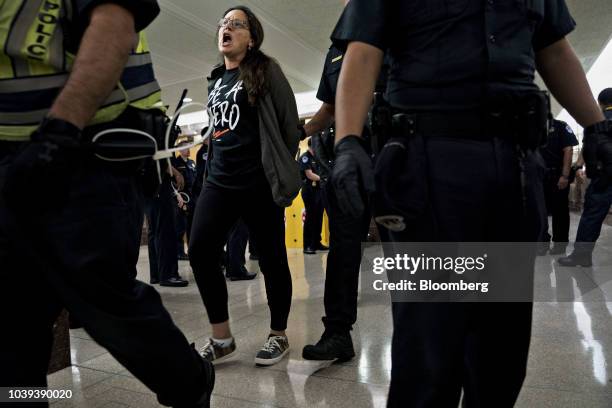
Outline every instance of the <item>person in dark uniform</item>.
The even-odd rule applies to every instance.
[[[583,212],[579,224],[573,252],[569,256],[558,259],[558,263],[563,266],[592,266],[592,255],[596,242],[600,235],[602,226],[609,212],[612,202],[612,178],[601,175],[592,176],[587,174],[591,178],[591,182],[585,194],[585,202]],[[598,95],[598,101],[603,113],[608,120],[612,120],[612,88],[606,88]],[[577,164],[581,168],[584,160],[581,153],[581,157]]]
[[[309,344],[304,347],[302,353],[303,358],[313,360],[333,360],[344,361],[353,358],[355,353],[350,333],[357,317],[358,287],[362,245],[367,239],[371,216],[369,202],[365,202],[362,214],[354,215],[340,207],[330,181],[325,184],[324,195],[328,212],[330,229],[330,250],[327,260],[324,297],[325,315],[322,319],[325,329],[319,341],[315,345]],[[335,116],[335,104],[337,84],[344,59],[344,51],[339,47],[332,45],[327,54],[317,96],[323,103],[320,109],[304,127],[306,135],[314,135],[313,149],[323,165],[327,164],[330,172],[334,165],[334,154],[333,149],[335,132],[332,126]],[[383,67],[377,81],[376,92],[383,93],[386,86],[386,71]],[[367,135],[369,130],[365,127],[362,132]],[[315,135],[322,131],[321,136]]]
[[[148,228],[148,249],[150,280],[150,284],[159,284],[166,287],[183,287],[188,286],[188,281],[179,276],[176,237],[176,215],[179,204],[179,198],[172,187],[173,181],[180,189],[185,184],[181,173],[173,167],[169,167],[172,177],[168,174],[164,175],[159,190],[154,196],[145,198],[144,207]]]
[[[179,156],[172,158],[172,166],[182,175],[184,182],[183,188],[178,192],[186,194],[177,196],[179,202],[176,209],[176,225],[177,247],[178,260],[188,260],[188,256],[185,253],[184,244],[185,235],[188,243],[193,217],[193,213],[189,204],[192,198],[194,185],[196,176],[196,165],[194,161],[189,158],[190,153],[189,149],[183,149],[179,151]],[[186,145],[189,143],[185,141],[179,145]]]
[[[301,193],[304,203],[306,213],[303,230],[303,246],[305,254],[315,254],[317,250],[324,250],[328,248],[321,244],[321,233],[323,217],[323,209],[320,184],[321,179],[318,173],[318,167],[312,149],[312,139],[308,139],[308,150],[299,157],[300,170],[302,181],[302,188]]]
[[[464,0],[443,3],[424,1],[351,0],[332,36],[336,44],[347,46],[336,97],[336,158],[331,178],[340,207],[356,215],[363,211],[365,195],[376,190],[376,198],[382,198],[381,206],[398,212],[389,237],[396,242],[536,242],[540,231],[537,217],[543,185],[535,175],[539,159],[534,149],[539,143],[538,136],[545,131],[545,99],[533,82],[536,68],[555,97],[584,127],[604,119],[592,97],[581,65],[564,36],[576,26],[563,0],[544,0],[533,2],[487,2]],[[463,390],[463,404],[467,407],[511,407],[515,404],[525,376],[531,328],[532,303],[422,303],[394,302],[392,306],[394,327],[389,407],[457,407]],[[386,144],[377,159],[375,180],[371,161],[360,136],[372,98],[378,71],[386,51],[392,60],[386,98],[397,114],[393,140]],[[534,107],[541,113],[532,124],[515,119],[520,112],[531,117]],[[530,172],[522,183],[520,163],[529,165]],[[533,259],[528,257],[528,268],[533,269]]]
[[[241,219],[239,219],[230,231],[227,242],[226,261],[226,276],[230,281],[251,280],[257,276],[257,273],[252,273],[247,270],[245,265],[246,263],[245,254],[250,235],[249,230],[245,222]]]
[[[543,237],[543,245],[539,250],[539,255],[545,255],[550,250],[551,255],[565,254],[566,249],[569,239],[570,218],[569,209],[569,195],[571,179],[573,151],[573,147],[578,145],[578,141],[572,130],[567,123],[557,120],[553,120],[550,126],[546,145],[539,149],[547,167],[544,183],[544,188],[547,212],[552,216],[552,237],[548,232],[548,224]],[[550,249],[551,237],[554,246]]]
[[[80,322],[89,335],[150,389],[164,406],[209,408],[215,369],[202,359],[175,325],[154,288],[135,279],[143,214],[142,204],[143,184],[138,167],[141,162],[120,163],[104,161],[95,157],[86,143],[103,130],[122,128],[140,129],[154,136],[164,134],[165,116],[156,106],[162,106],[160,89],[154,75],[143,31],[160,11],[155,0],[112,1],[98,0],[46,1],[14,0],[3,3],[0,33],[0,58],[3,78],[0,82],[0,267],[0,308],[5,329],[0,339],[0,388],[47,387],[47,370],[52,349],[54,321],[64,308]],[[48,406],[47,401],[42,402],[26,406]]]

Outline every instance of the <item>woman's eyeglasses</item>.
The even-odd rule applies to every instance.
[[[248,22],[243,20],[223,18],[219,20],[218,25],[219,28],[225,27],[229,27],[233,29],[248,29]]]

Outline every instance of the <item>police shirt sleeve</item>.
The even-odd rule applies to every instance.
[[[380,49],[385,50],[388,46],[390,35],[389,31],[393,24],[390,24],[391,10],[395,5],[396,0],[351,0],[345,8],[331,36],[332,41],[340,48],[345,47],[350,41],[357,41],[367,43]]]
[[[329,78],[326,72],[328,68],[329,60],[329,53],[326,58],[326,62],[321,78],[318,90],[316,96],[319,100],[325,103],[331,104],[335,104],[335,90],[331,89],[331,85],[329,82]]]
[[[74,8],[75,21],[79,21],[86,26],[89,22],[89,17],[92,10],[97,6],[107,3],[113,3],[121,6],[130,11],[134,18],[135,24],[135,31],[139,32],[146,28],[157,16],[160,10],[157,0],[73,0]]]
[[[539,51],[549,46],[562,39],[568,34],[574,30],[576,24],[571,15],[566,4],[565,0],[538,0],[532,3],[543,9],[539,10],[536,6],[534,10],[528,10],[533,14],[538,14],[542,13],[541,21],[537,24],[533,40],[533,46],[535,51]]]
[[[322,102],[330,104],[335,104],[335,99],[337,83],[339,77],[342,55],[343,52],[332,46],[328,52],[316,97]]]
[[[307,154],[303,154],[299,159],[300,163],[299,163],[301,172],[304,172],[309,169],[311,168],[310,163],[310,161]]]
[[[563,121],[562,126],[562,130],[563,134],[562,141],[562,146],[563,148],[577,146],[579,143],[573,131],[569,125]]]

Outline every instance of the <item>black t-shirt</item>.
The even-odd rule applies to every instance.
[[[209,90],[208,107],[212,109],[214,116],[214,132],[211,138],[211,154],[208,161],[209,168],[207,181],[222,187],[237,189],[247,188],[265,180],[261,158],[261,149],[257,108],[248,102],[248,95],[242,80],[239,80],[239,68],[224,71],[221,78],[217,79]]]
[[[548,168],[553,168],[561,170],[563,163],[563,158],[564,154],[563,149],[575,146],[579,144],[577,139],[572,130],[566,122],[554,120],[550,128],[546,144],[540,151],[543,158]]]
[[[383,50],[389,55],[391,65],[386,99],[396,108],[412,111],[439,111],[479,109],[485,105],[487,96],[510,90],[514,91],[534,89],[535,53],[561,39],[576,27],[564,0],[497,0],[491,1],[457,0],[352,0],[346,7],[332,35],[332,40],[341,47],[352,41],[364,42]]]
[[[310,169],[313,173],[318,174],[317,165],[315,158],[311,152],[307,151],[299,157],[299,161],[301,178],[303,183],[310,185],[312,182],[312,180],[308,179],[305,172]]]

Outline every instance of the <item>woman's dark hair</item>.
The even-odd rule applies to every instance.
[[[248,22],[250,34],[254,45],[248,49],[246,55],[240,64],[240,79],[244,82],[249,98],[250,104],[255,104],[256,100],[264,94],[266,90],[265,77],[267,70],[272,59],[260,50],[264,37],[264,30],[259,20],[249,8],[245,6],[236,6],[230,8],[224,12],[223,16],[234,10],[240,10],[246,14]]]

